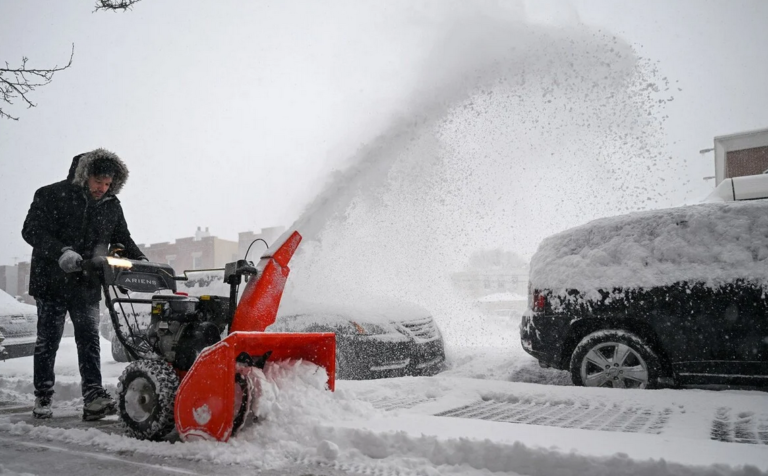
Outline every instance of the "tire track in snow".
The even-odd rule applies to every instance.
[[[710,439],[725,442],[768,445],[768,413],[757,413],[750,411],[740,411],[727,407],[719,407],[716,411],[711,427],[710,434]]]

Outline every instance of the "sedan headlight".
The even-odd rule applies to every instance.
[[[369,323],[359,323],[354,321],[350,321],[350,323],[354,328],[356,333],[360,335],[380,335],[388,333],[386,329],[381,326],[375,324]]]

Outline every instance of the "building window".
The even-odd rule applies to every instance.
[[[194,252],[196,253],[192,253],[192,268],[193,270],[202,269],[202,253],[200,252]]]

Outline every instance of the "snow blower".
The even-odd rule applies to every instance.
[[[264,253],[256,267],[245,259],[227,264],[224,269],[224,282],[229,285],[229,296],[206,295],[193,297],[177,292],[176,281],[187,280],[186,274],[178,277],[169,265],[119,258],[119,246],[114,246],[107,257],[98,257],[83,263],[84,272],[100,277],[107,307],[117,338],[131,361],[120,376],[117,396],[119,413],[129,435],[140,439],[161,440],[176,429],[182,440],[200,439],[226,441],[237,433],[249,419],[254,402],[258,399],[259,387],[250,376],[254,368],[263,368],[271,362],[289,359],[309,361],[326,370],[328,388],[333,392],[335,381],[335,333],[271,333],[264,330],[274,322],[289,271],[288,263],[301,241],[301,235],[295,231],[284,240],[272,246]],[[244,278],[247,283],[238,303],[239,287]],[[131,292],[152,295],[147,299],[132,297]],[[136,306],[149,306],[150,312],[136,312]]]

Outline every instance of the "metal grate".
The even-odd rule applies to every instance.
[[[726,178],[763,174],[768,168],[768,146],[759,147],[726,152]]]
[[[483,400],[436,414],[438,416],[478,419],[502,422],[605,431],[658,434],[663,431],[672,413],[672,409],[666,408],[661,409],[639,406],[597,402],[554,402],[530,400],[503,401],[497,400]]]

